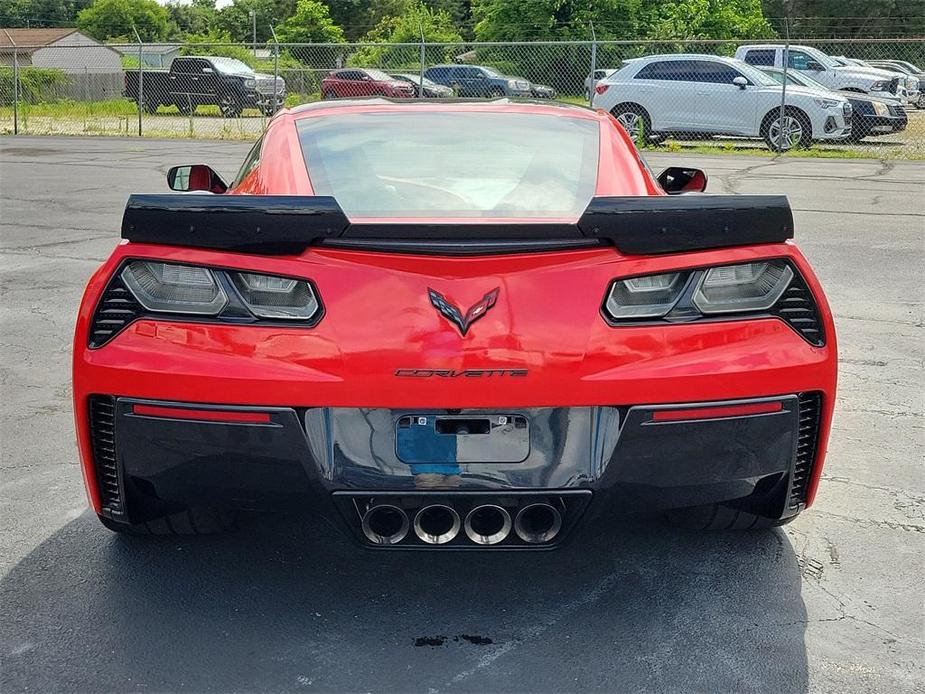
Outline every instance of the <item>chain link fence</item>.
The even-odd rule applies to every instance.
[[[665,41],[402,44],[140,44],[3,48],[0,54],[0,133],[39,135],[92,135],[256,139],[276,110],[322,99],[375,96],[403,99],[512,97],[557,100],[611,111],[643,147],[662,147],[863,149],[877,156],[919,158],[925,155],[925,79],[918,70],[925,64],[925,39],[795,40],[749,46],[727,41]],[[718,60],[712,56],[744,58],[750,67]],[[889,71],[876,78],[870,67]]]

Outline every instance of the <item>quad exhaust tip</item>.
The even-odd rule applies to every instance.
[[[552,505],[540,502],[527,505],[520,509],[516,515],[514,522],[514,532],[523,541],[530,544],[539,544],[549,542],[556,537],[562,527],[562,518],[560,512]]]
[[[453,540],[459,533],[461,526],[460,516],[452,507],[442,504],[433,504],[420,509],[415,516],[413,525],[415,534],[421,541],[428,544],[437,545],[445,544]]]
[[[480,545],[493,545],[501,542],[506,539],[512,529],[512,521],[509,513],[503,507],[491,504],[477,506],[470,510],[465,519],[464,530],[468,538],[473,542]]]
[[[373,544],[382,545],[394,545],[400,543],[406,536],[409,530],[409,518],[403,510],[391,504],[379,504],[368,509],[362,518],[362,529],[364,534]]]
[[[480,504],[471,508],[462,521],[458,512],[450,505],[439,503],[426,505],[413,514],[413,520],[398,504],[378,503],[369,507],[362,516],[361,525],[363,534],[370,543],[380,546],[393,546],[402,543],[412,530],[419,541],[431,545],[444,545],[456,539],[462,531],[471,543],[483,546],[497,545],[510,538],[512,533],[524,543],[534,545],[549,543],[557,537],[562,527],[562,514],[555,506],[545,501],[530,503],[519,509],[512,519],[513,512],[495,503]]]

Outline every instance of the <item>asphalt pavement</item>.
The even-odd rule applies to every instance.
[[[72,328],[81,293],[89,276],[117,242],[122,210],[128,193],[165,191],[164,173],[173,164],[210,163],[230,179],[249,148],[248,142],[0,137],[0,642],[0,691],[33,691],[524,691],[885,692],[925,690],[925,529],[923,275],[925,264],[925,167],[919,162],[652,155],[654,169],[673,163],[705,168],[712,192],[787,193],[795,210],[798,241],[818,271],[835,313],[841,359],[839,396],[828,460],[817,504],[787,528],[755,533],[698,533],[675,530],[649,518],[630,519],[608,534],[586,532],[557,552],[520,554],[379,553],[363,551],[311,516],[246,517],[237,531],[224,536],[183,539],[119,537],[104,529],[86,508],[74,439],[69,381]]]

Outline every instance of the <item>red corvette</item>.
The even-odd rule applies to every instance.
[[[836,382],[836,343],[831,315],[817,278],[794,243],[790,206],[782,196],[704,195],[704,173],[675,167],[654,177],[621,127],[607,114],[571,106],[498,101],[401,103],[378,99],[315,103],[277,114],[229,187],[206,165],[175,167],[167,177],[172,189],[196,194],[132,195],[125,210],[121,244],[89,282],[79,313],[74,345],[73,390],[82,467],[92,508],[110,530],[157,533],[211,532],[227,527],[235,510],[301,508],[323,514],[369,548],[554,548],[579,524],[604,524],[617,513],[659,510],[681,523],[704,528],[756,528],[784,524],[813,502],[831,424]]]

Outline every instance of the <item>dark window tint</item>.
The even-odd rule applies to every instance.
[[[426,77],[433,80],[441,80],[445,79],[449,76],[450,72],[450,68],[444,67],[437,67],[429,69],[425,72]]]
[[[743,75],[730,66],[723,63],[708,61],[693,61],[691,80],[696,82],[726,84],[731,84],[734,78]]]
[[[748,50],[745,56],[745,61],[751,65],[774,66],[775,52],[776,51],[769,49]]]
[[[636,74],[635,79],[665,80],[678,81],[690,81],[693,69],[693,61],[685,60],[673,60],[669,61],[660,61],[651,63],[644,67]]]
[[[480,69],[471,67],[464,67],[460,68],[457,68],[455,72],[456,76],[466,79],[479,79],[483,77],[483,73]]]
[[[179,58],[174,61],[173,68],[174,72],[185,74],[195,73],[199,73],[202,71],[201,66],[202,61],[194,59],[179,59]]]

